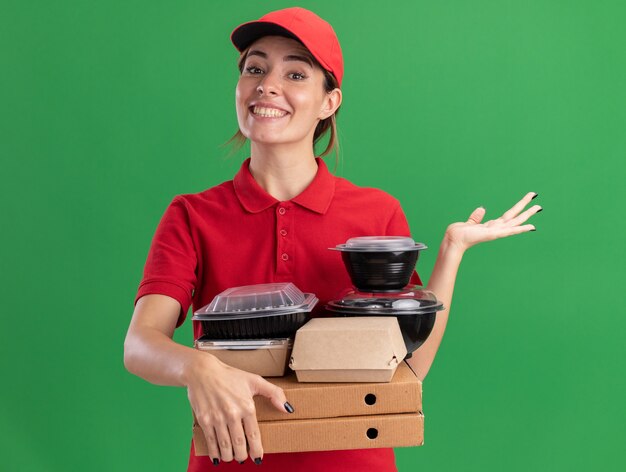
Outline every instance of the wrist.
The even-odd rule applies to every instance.
[[[196,379],[203,375],[216,369],[219,362],[217,358],[211,354],[199,351],[194,349],[187,360],[183,364],[180,375],[180,379],[182,384],[187,387]]]
[[[440,248],[440,255],[444,255],[456,258],[461,259],[464,253],[468,248],[463,245],[457,241],[453,238],[450,231],[446,229]]]

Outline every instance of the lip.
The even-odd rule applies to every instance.
[[[266,121],[267,120],[273,121],[282,119],[291,114],[283,108],[270,103],[264,102],[255,102],[248,107],[249,112],[251,117],[256,120],[262,120]],[[255,107],[260,107],[278,110],[285,114],[282,116],[262,116],[255,114],[253,110]]]
[[[289,111],[283,108],[271,103],[265,102],[252,102],[248,108],[251,110],[256,106],[267,108],[276,109],[282,111],[286,113],[289,113]]]

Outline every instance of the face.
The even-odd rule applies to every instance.
[[[315,128],[318,122],[331,116],[338,107],[341,100],[341,93],[338,89],[328,94],[324,89],[324,73],[311,59],[311,55],[305,47],[293,39],[277,36],[266,36],[253,43],[249,49],[236,89],[236,104],[239,127],[244,136],[254,142],[266,144],[279,144],[308,142],[312,145]]]

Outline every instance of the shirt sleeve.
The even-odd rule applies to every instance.
[[[190,226],[189,215],[184,200],[180,197],[176,197],[167,208],[155,232],[144,269],[144,273],[135,298],[135,304],[143,295],[154,294],[160,294],[169,296],[180,302],[181,310],[177,324],[178,327],[183,323],[192,300],[192,294],[196,284],[196,275],[197,257]]]
[[[386,236],[411,236],[409,225],[405,215],[399,203],[398,203],[396,208],[391,217],[387,227]],[[410,284],[422,286],[422,282],[416,271],[414,271],[410,280]]]

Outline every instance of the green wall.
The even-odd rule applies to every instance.
[[[616,470],[624,460],[624,317],[624,160],[626,148],[626,8],[621,1],[339,1],[300,1],[333,23],[345,54],[344,104],[339,119],[342,154],[337,173],[363,185],[381,187],[401,199],[416,239],[429,245],[417,268],[427,280],[445,227],[483,204],[494,218],[529,190],[538,192],[545,211],[533,219],[538,231],[472,248],[461,266],[448,332],[425,386],[426,446],[397,451],[399,470],[468,471]],[[1,284],[3,324],[0,334],[1,397],[0,418],[1,470],[31,471],[184,470],[189,446],[190,416],[184,389],[156,387],[127,373],[122,366],[122,345],[150,240],[162,212],[175,194],[199,191],[233,177],[245,152],[229,159],[222,145],[236,130],[234,99],[236,54],[228,35],[237,24],[291,3],[276,1],[2,1],[0,11]],[[178,342],[192,343],[189,322],[175,334]]]

